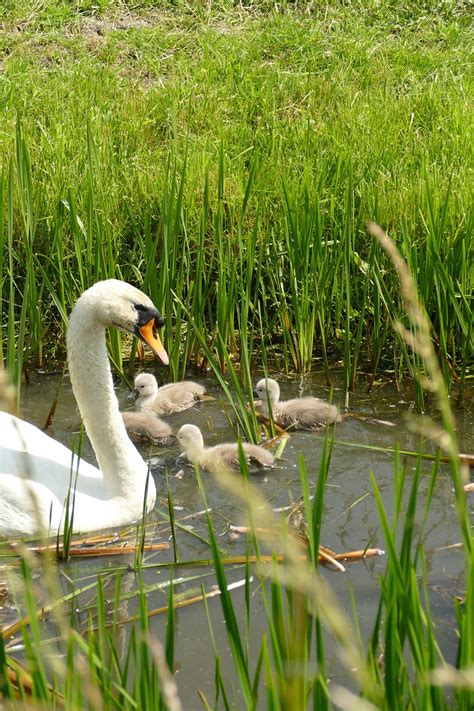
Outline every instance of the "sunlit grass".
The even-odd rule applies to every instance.
[[[186,161],[180,170],[170,168],[161,199],[161,214],[154,227],[149,216],[142,226],[132,214],[131,237],[113,235],[109,220],[103,218],[107,205],[98,206],[92,158],[87,169],[91,178],[86,215],[79,215],[71,192],[48,226],[51,249],[42,254],[39,235],[27,237],[41,217],[33,203],[30,158],[24,140],[18,132],[20,169],[11,164],[4,186],[6,213],[1,237],[3,244],[2,294],[6,325],[1,335],[5,360],[18,388],[29,363],[42,364],[44,351],[58,352],[58,330],[63,332],[67,315],[80,292],[99,279],[117,277],[137,283],[149,293],[165,315],[165,343],[170,354],[171,378],[182,377],[188,365],[209,364],[209,348],[222,374],[233,364],[240,360],[242,381],[247,387],[256,361],[272,348],[283,368],[306,372],[312,368],[315,355],[321,354],[329,382],[331,360],[338,356],[343,358],[346,392],[354,388],[359,368],[370,366],[373,380],[381,369],[390,367],[399,379],[408,372],[414,379],[422,366],[418,355],[409,352],[403,339],[392,337],[384,324],[404,318],[394,272],[363,233],[362,213],[354,219],[352,172],[340,173],[337,182],[327,185],[328,174],[322,173],[320,193],[304,185],[292,198],[283,184],[284,205],[271,211],[274,222],[266,233],[260,226],[264,208],[257,205],[257,216],[250,218],[248,205],[255,184],[250,173],[244,198],[224,218],[225,164],[222,144],[219,161],[217,207],[213,209],[209,182],[206,178],[197,235],[187,217],[189,213],[183,199],[188,178]],[[465,230],[456,231],[451,246],[441,238],[446,230],[446,207],[438,228],[432,227],[428,241],[416,238],[410,242],[404,220],[400,244],[418,278],[420,293],[431,325],[446,384],[462,393],[472,360],[472,286],[470,272],[471,247]],[[322,217],[323,190],[345,191],[343,210]],[[115,365],[121,372],[123,354],[119,334],[111,333],[108,350]],[[427,251],[437,257],[424,268],[419,264],[427,259]],[[424,409],[423,390],[418,388],[418,408]],[[16,226],[16,209],[24,222]],[[90,155],[94,152],[93,140],[89,133]],[[16,194],[27,194],[18,204]],[[427,197],[431,197],[431,186],[426,185]]]
[[[363,224],[368,217],[388,226],[413,270],[432,328],[446,382],[461,398],[472,361],[472,217],[466,146],[467,29],[463,13],[436,6],[430,16],[413,11],[409,22],[401,23],[402,10],[369,3],[352,7],[329,4],[323,14],[314,6],[277,12],[265,5],[236,9],[224,1],[208,7],[187,4],[162,7],[159,22],[147,3],[82,6],[50,1],[30,12],[19,2],[3,12],[7,39],[0,46],[5,69],[0,90],[0,113],[3,117],[0,222],[2,315],[2,351],[18,388],[27,365],[62,355],[64,323],[77,295],[94,281],[113,276],[144,286],[164,313],[172,379],[182,377],[188,365],[206,366],[202,337],[215,353],[221,371],[227,370],[226,355],[241,360],[244,339],[252,367],[261,354],[260,334],[283,370],[311,371],[315,356],[321,356],[328,383],[333,358],[343,359],[346,389],[352,390],[362,369],[374,380],[383,368],[393,370],[397,378],[416,374],[420,364],[388,326],[402,314],[397,283],[391,268],[366,235]],[[121,369],[122,351],[117,334],[108,340],[114,361]],[[424,409],[423,391],[418,389],[418,407]],[[199,340],[186,312],[202,332]],[[12,32],[23,21],[25,32]]]
[[[150,3],[45,1],[36,5],[18,0],[0,9],[5,31],[0,41],[3,71],[0,89],[2,168],[0,183],[0,293],[2,301],[1,355],[14,385],[17,404],[27,368],[63,360],[66,318],[78,294],[99,278],[118,277],[143,287],[163,312],[171,378],[181,378],[188,366],[214,368],[239,434],[254,442],[262,435],[251,396],[255,363],[306,372],[320,355],[328,383],[334,358],[343,359],[346,392],[354,389],[360,370],[369,371],[369,384],[386,368],[417,381],[417,406],[423,411],[427,396],[438,401],[445,433],[436,433],[450,463],[466,568],[464,599],[456,603],[458,648],[455,670],[447,667],[430,603],[423,538],[440,462],[434,459],[427,495],[420,494],[422,452],[410,477],[395,448],[392,519],[384,509],[375,471],[371,482],[388,555],[380,586],[379,608],[368,640],[362,639],[356,602],[351,623],[319,573],[318,547],[324,540],[324,499],[334,443],[328,431],[323,441],[316,490],[311,490],[306,464],[301,457],[299,469],[308,547],[298,543],[285,518],[275,515],[246,478],[222,483],[248,510],[250,531],[244,556],[227,556],[210,515],[205,535],[190,531],[176,519],[171,491],[167,503],[174,561],[149,561],[145,525],[136,532],[133,591],[123,588],[124,564],[62,595],[49,557],[36,561],[20,549],[23,621],[19,624],[26,669],[17,662],[6,638],[0,638],[0,692],[6,700],[29,698],[48,707],[180,708],[173,672],[179,654],[177,608],[192,604],[213,605],[206,577],[215,575],[239,692],[235,695],[208,615],[215,676],[214,698],[198,691],[204,708],[232,708],[243,699],[248,708],[321,708],[367,701],[379,708],[448,708],[454,698],[460,709],[473,707],[474,565],[471,532],[448,394],[463,396],[472,365],[473,333],[472,217],[467,150],[468,27],[460,4],[340,3],[278,3],[284,12],[274,12],[275,3],[164,3],[150,21]],[[388,227],[413,275],[412,303],[419,303],[418,320],[405,316],[407,296],[391,263],[364,229],[368,217]],[[260,585],[266,634],[250,649],[253,581]],[[227,566],[241,565],[246,614],[240,620],[227,576]],[[328,684],[328,639],[335,640],[338,664],[345,670],[348,690]],[[190,535],[207,550],[201,559],[182,560],[178,536]],[[110,356],[119,372],[128,347],[115,332],[109,339]],[[171,571],[168,580],[146,587],[140,574],[152,568]],[[151,635],[150,617],[167,615],[162,645]],[[45,575],[48,600],[39,610],[33,573]],[[89,623],[79,632],[78,599],[91,589],[95,596],[83,607]],[[149,594],[160,587],[167,592],[167,604],[151,611]],[[117,641],[125,623],[132,625],[125,656],[120,655]],[[136,613],[122,616],[122,605],[134,600]],[[203,587],[181,597],[178,584]],[[51,640],[45,638],[44,615],[51,615]],[[427,376],[434,387],[424,392]]]

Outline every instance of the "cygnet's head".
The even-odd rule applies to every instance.
[[[179,430],[177,434],[177,438],[179,442],[187,452],[191,448],[195,447],[202,448],[204,447],[204,442],[202,434],[198,426],[190,424],[184,424]]]
[[[130,395],[134,397],[145,397],[156,396],[158,389],[158,385],[155,376],[149,373],[140,373],[135,376],[134,381],[134,389]]]
[[[169,361],[167,354],[156,331],[164,325],[164,320],[148,296],[128,283],[113,279],[98,282],[83,293],[77,301],[70,315],[70,332],[82,322],[85,315],[103,328],[114,326],[124,331],[131,333],[148,345],[151,349],[166,365]]]
[[[279,399],[280,395],[280,389],[278,384],[276,380],[269,378],[265,379],[265,378],[257,382],[255,390],[257,395],[264,403],[269,399],[271,403],[277,403]]]

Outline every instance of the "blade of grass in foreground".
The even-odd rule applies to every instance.
[[[397,324],[397,329],[401,336],[410,346],[416,355],[423,359],[424,366],[431,380],[430,388],[436,396],[442,419],[445,436],[443,442],[450,461],[450,469],[455,492],[456,508],[459,522],[463,537],[466,553],[470,552],[472,545],[471,527],[466,502],[466,497],[463,487],[466,474],[461,470],[455,422],[444,380],[434,348],[431,337],[431,326],[419,302],[416,285],[405,262],[393,243],[384,231],[377,225],[369,223],[368,230],[377,239],[392,261],[397,271],[400,281],[404,305],[412,327],[412,331],[408,332],[401,324]]]
[[[464,672],[468,674],[470,669],[470,679],[471,683],[470,688],[464,683],[462,677],[460,679],[460,688],[456,689],[456,697],[460,708],[472,708],[474,704],[474,674],[473,670],[474,658],[474,548],[471,554],[467,574],[467,586],[464,604],[456,600],[456,610],[460,636],[458,646],[458,651],[456,663],[456,668],[462,673]]]
[[[3,635],[0,635],[0,696],[5,699],[10,699],[13,693],[9,677],[7,659],[5,651]]]
[[[214,677],[215,684],[214,695],[214,707],[218,708],[219,697],[222,693],[222,701],[225,709],[230,711],[231,707],[228,698],[226,689],[221,670],[221,663],[214,635],[209,609],[208,601],[203,590],[202,591],[203,598],[211,641],[214,655],[215,670]]]
[[[371,480],[389,554],[387,561],[387,570],[381,584],[382,594],[381,601],[386,611],[384,658],[385,673],[384,677],[386,698],[391,708],[399,708],[402,698],[416,707],[425,707],[428,703],[434,708],[444,707],[444,698],[428,680],[437,664],[446,665],[436,640],[430,613],[424,552],[418,546],[412,561],[413,536],[420,478],[421,457],[417,462],[405,516],[402,515],[403,494],[405,474],[396,470],[395,485],[396,515],[391,529],[374,476]],[[419,357],[431,379],[430,389],[436,394],[444,426],[442,440],[450,461],[460,527],[463,534],[466,558],[472,559],[470,529],[462,487],[462,480],[454,421],[443,376],[433,349],[431,337],[431,326],[419,302],[416,288],[408,268],[388,236],[376,225],[370,224],[367,229],[377,238],[393,262],[399,275],[405,307],[411,324],[410,332],[398,323],[397,327],[401,336],[412,348],[415,356]],[[402,522],[403,530],[400,557],[396,550],[397,522]],[[423,563],[423,574],[420,581],[415,564],[419,558]],[[408,641],[412,669],[408,666],[404,646]],[[471,657],[462,661],[470,666],[474,657],[470,648]],[[436,462],[430,486],[433,488],[437,466]],[[416,685],[410,682],[411,671],[415,675]],[[462,614],[458,625],[464,630]],[[424,429],[434,431],[428,422]],[[437,440],[441,441],[438,430]]]
[[[258,565],[263,584],[269,578],[274,581],[277,598],[281,596],[280,590],[286,589],[285,595],[301,595],[305,601],[303,609],[309,609],[328,624],[344,650],[342,658],[348,665],[348,658],[353,660],[358,678],[369,697],[381,697],[378,689],[373,687],[374,681],[357,654],[357,664],[355,648],[348,632],[349,624],[335,608],[335,602],[321,578],[316,576],[313,569],[306,565],[296,538],[288,535],[258,490],[250,484],[247,476],[241,477],[230,476],[221,471],[217,477],[218,481],[247,505],[258,547],[260,543],[274,547],[283,552],[282,561],[278,566],[274,559],[272,565]],[[309,655],[307,644],[309,639],[308,628],[303,635],[299,626],[302,617],[297,611],[300,607],[295,598],[291,598],[295,603],[294,612],[290,616],[291,625],[280,612],[283,608],[269,604],[265,583],[261,588],[271,637],[273,658],[276,672],[277,694],[281,702],[301,699],[305,688],[307,673],[306,666]],[[228,600],[230,623],[234,639],[229,639],[231,649],[236,648],[235,655],[239,663],[244,664],[238,628],[235,627],[235,616],[230,607],[232,601]],[[283,639],[278,632],[290,626]],[[292,668],[292,661],[285,668],[285,659],[295,661],[296,666]],[[314,619],[304,612],[303,617],[308,621]],[[242,456],[241,465],[245,473],[245,462]]]
[[[206,511],[206,516],[208,524],[209,537],[217,581],[221,592],[221,602],[231,651],[243,696],[246,704],[246,708],[250,709],[255,708],[256,700],[254,697],[247,663],[238,623],[231,596],[228,590],[228,586],[217,543],[214,530],[208,513]],[[199,471],[196,467],[196,473],[206,508],[208,508],[205,494]]]

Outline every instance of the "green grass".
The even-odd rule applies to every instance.
[[[259,333],[280,369],[311,370],[315,355],[322,356],[328,381],[333,358],[343,358],[347,389],[353,388],[359,373],[393,369],[398,377],[416,373],[420,363],[386,325],[402,313],[396,280],[390,267],[364,231],[368,217],[389,228],[414,271],[442,361],[445,380],[462,394],[472,361],[472,217],[468,150],[469,24],[461,4],[405,5],[380,3],[282,5],[279,13],[262,3],[234,6],[230,3],[72,3],[44,1],[34,4],[11,1],[1,10],[5,30],[0,39],[0,97],[2,165],[0,219],[2,314],[2,350],[18,384],[25,360],[38,364],[62,354],[64,321],[77,294],[96,279],[114,275],[144,286],[164,310],[172,378],[182,375],[187,364],[201,364],[204,354],[187,316],[189,311],[225,371],[225,352],[239,359],[244,336],[252,364],[259,355]],[[117,336],[111,336],[111,353],[120,369],[122,354]]]

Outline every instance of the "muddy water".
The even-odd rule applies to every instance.
[[[391,421],[396,427],[384,427],[370,422],[350,419],[338,425],[325,500],[325,511],[321,543],[336,551],[374,547],[385,548],[369,474],[374,472],[389,517],[393,511],[393,455],[386,452],[352,447],[351,443],[390,449],[397,445],[403,450],[418,450],[421,437],[411,431],[406,415],[413,410],[413,392],[409,386],[398,390],[393,383],[385,382],[368,395],[362,382],[350,400],[351,410],[363,415]],[[442,465],[430,510],[424,538],[432,612],[439,629],[438,640],[449,663],[455,661],[456,645],[453,595],[462,595],[464,585],[464,560],[461,550],[444,548],[461,541],[454,509],[454,499],[447,466]],[[179,444],[164,448],[142,449],[143,455],[150,458],[159,495],[156,510],[149,520],[156,522],[156,540],[169,540],[169,530],[166,526],[166,474],[173,497],[176,517],[207,541],[206,524],[202,512],[204,505],[193,470],[179,457]],[[209,699],[213,699],[214,665],[207,620],[201,603],[177,611],[176,663],[179,692],[186,709],[200,706],[195,690],[201,689]],[[276,508],[291,506],[301,495],[298,473],[298,456],[304,454],[313,490],[316,485],[322,438],[314,433],[294,432],[284,452],[284,458],[272,472],[254,477],[254,482]],[[349,586],[355,593],[363,639],[371,633],[379,598],[378,577],[384,572],[385,560],[381,557],[347,566],[346,573],[323,572],[350,616]],[[191,422],[201,426],[207,445],[232,440],[232,431],[223,410],[224,401],[218,386],[211,378],[203,379],[215,400],[168,418],[175,431],[184,423]],[[238,506],[204,471],[203,480],[221,546],[230,556],[245,552],[245,539],[232,540],[226,530],[229,523],[242,524],[246,520]],[[40,425],[44,423],[57,387],[57,377],[38,375],[24,391],[21,416]],[[74,581],[80,586],[91,581],[97,573],[134,563],[130,555],[107,560],[77,560],[59,568],[65,593]],[[69,384],[65,379],[51,435],[70,446],[72,433],[79,429],[80,419]],[[304,378],[281,378],[282,399],[310,394],[327,399],[328,393],[321,377],[315,374]],[[208,602],[214,634],[227,679],[234,679],[219,599],[215,597]],[[471,392],[463,409],[456,412],[461,450],[474,451],[474,406]],[[210,547],[189,532],[180,530],[177,536],[179,555],[182,560],[210,558]],[[265,618],[259,594],[252,596],[253,614],[252,633],[259,645],[265,629]],[[147,586],[168,580],[169,570],[145,569],[142,577]],[[166,605],[167,588],[148,594],[149,610]],[[334,658],[327,668],[331,677],[347,684],[347,677]],[[151,618],[151,628],[160,639],[164,640],[165,616]],[[179,585],[177,591],[202,585],[209,590],[215,581],[211,575],[195,582]],[[136,582],[132,572],[125,572],[122,579],[122,592],[135,590]],[[172,549],[163,553],[147,554],[146,563],[172,560]],[[335,372],[334,402],[343,404],[342,378]],[[420,490],[422,497],[428,489],[431,464],[425,463]],[[122,616],[127,617],[136,613],[136,602],[133,597],[123,603]],[[241,590],[233,593],[234,604],[244,619],[244,598]],[[129,407],[125,386],[118,386],[117,394],[123,407]],[[243,569],[228,569],[229,581],[243,579]],[[416,459],[406,457],[408,489]],[[124,627],[119,644],[126,650],[128,627]],[[87,600],[82,600],[82,620],[87,625]],[[196,570],[183,568],[182,576],[197,575]],[[85,456],[93,462],[93,454],[86,444]],[[417,511],[421,520],[423,505],[421,500]],[[425,443],[425,451],[433,451],[431,443]],[[331,642],[328,638],[328,660],[331,656]],[[8,615],[0,610],[0,622]],[[234,687],[238,704],[238,686],[235,682]]]

